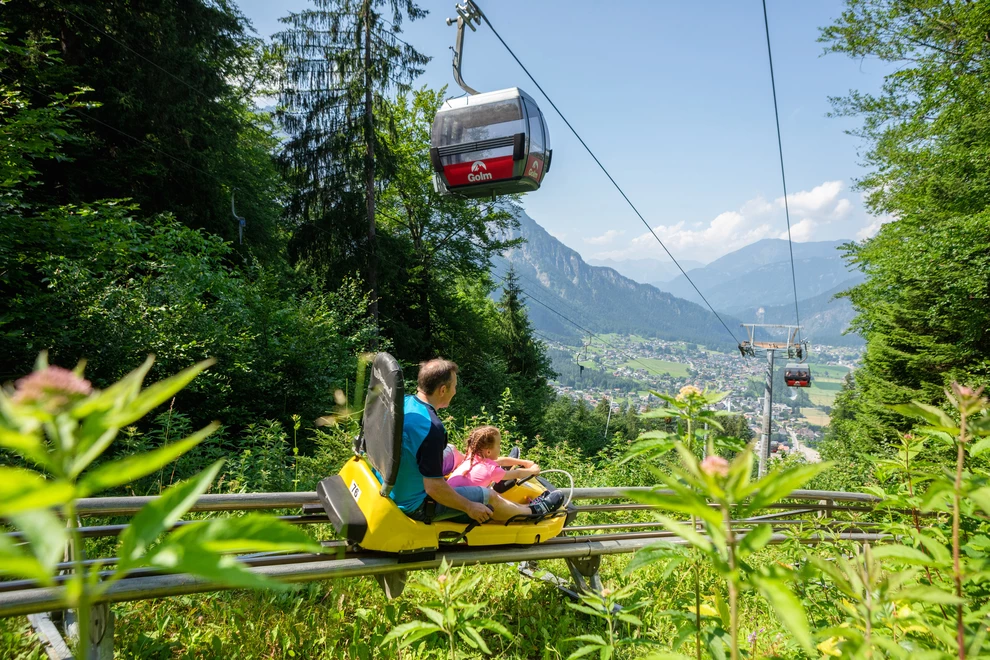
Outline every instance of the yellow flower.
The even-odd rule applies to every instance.
[[[703,616],[719,616],[718,611],[707,603],[702,603],[698,609],[692,608],[689,610],[693,613],[699,613]]]
[[[675,398],[679,401],[683,401],[687,400],[690,396],[699,396],[702,394],[701,390],[696,387],[692,385],[686,385],[680,389],[679,393]]]
[[[838,644],[845,640],[844,638],[838,637],[831,637],[826,640],[818,644],[816,648],[826,657],[830,656],[835,657],[841,657],[842,653],[837,648]]]

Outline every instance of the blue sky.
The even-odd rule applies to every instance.
[[[786,232],[762,10],[760,0],[595,2],[591,0],[480,0],[486,15],[610,171],[677,258],[706,262],[761,238],[786,236]],[[828,118],[829,98],[854,89],[877,90],[887,69],[879,62],[823,54],[817,31],[841,13],[842,1],[767,0],[794,238],[801,241],[863,238],[874,232],[882,220],[868,216],[852,182],[863,173],[858,153],[865,145],[844,131],[857,125],[857,120]],[[587,258],[654,258],[666,260],[666,256],[587,154],[490,31],[484,26],[466,36],[463,73],[467,83],[484,92],[517,85],[535,95],[547,117],[555,152],[553,166],[541,190],[523,197],[525,210],[546,229]],[[449,86],[451,95],[460,94],[450,75],[450,49],[457,31],[443,20],[453,15],[454,0],[420,0],[429,17],[403,26],[403,38],[434,58],[417,84]],[[239,0],[238,4],[262,37],[281,29],[278,17],[313,6],[306,0]]]

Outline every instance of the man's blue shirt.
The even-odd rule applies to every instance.
[[[407,395],[404,399],[404,414],[401,457],[396,482],[389,495],[404,512],[414,512],[424,501],[426,494],[423,484],[423,478],[443,478],[443,452],[447,443],[447,435],[444,427],[432,406],[412,395]]]

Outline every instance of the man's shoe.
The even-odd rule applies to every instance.
[[[534,515],[545,515],[554,511],[560,508],[565,500],[562,491],[552,491],[544,492],[530,503],[530,507]]]

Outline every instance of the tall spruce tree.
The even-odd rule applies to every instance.
[[[500,324],[510,387],[520,405],[515,414],[526,432],[532,433],[538,428],[542,413],[553,399],[553,392],[547,381],[555,376],[545,345],[537,341],[522,298],[523,294],[514,269],[510,267],[503,283],[503,292],[499,302]]]
[[[387,137],[393,118],[389,95],[396,90],[405,90],[430,59],[398,37],[403,19],[415,20],[427,14],[412,0],[313,0],[314,9],[293,13],[281,20],[289,27],[275,36],[276,49],[282,60],[279,115],[288,136],[281,159],[294,188],[289,199],[289,213],[301,227],[294,241],[297,255],[322,268],[327,274],[340,275],[361,266],[372,298],[371,312],[377,323],[376,190],[387,183],[394,170]]]

